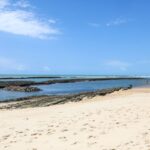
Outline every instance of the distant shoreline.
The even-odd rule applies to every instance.
[[[112,80],[135,80],[133,79],[138,80],[143,80],[141,79],[145,80],[144,79],[146,80],[146,78],[134,77],[113,77],[115,78],[111,77],[111,78],[109,77],[107,78],[80,78],[64,79],[60,79],[54,80],[56,79],[44,81],[39,82],[29,81],[16,81],[18,80],[14,81],[0,81],[0,88],[4,88],[10,86],[28,86],[41,85],[45,85],[59,83],[71,83],[78,82],[93,81],[97,81]]]
[[[32,76],[28,77],[0,77],[0,81],[2,78],[2,80],[11,79],[43,79],[47,78],[45,79],[50,78],[63,78],[60,76]]]

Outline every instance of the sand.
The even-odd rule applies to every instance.
[[[132,90],[116,92],[112,94],[102,97],[98,96],[91,99],[84,99],[83,101],[79,102],[40,108],[32,108],[12,110],[0,110],[0,150],[150,150],[150,89],[134,89]]]

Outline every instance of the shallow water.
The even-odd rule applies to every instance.
[[[113,80],[95,81],[80,82],[72,83],[59,83],[48,85],[42,85],[36,86],[42,90],[43,91],[27,93],[28,92],[14,92],[10,91],[0,90],[0,101],[12,99],[24,97],[30,96],[47,95],[58,95],[69,94],[73,94],[82,92],[99,90],[104,89],[118,87],[126,87],[130,85],[133,85],[133,87],[148,86],[150,85],[150,83],[149,79],[142,79],[138,80],[135,79],[131,80]]]

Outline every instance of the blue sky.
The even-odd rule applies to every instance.
[[[0,0],[0,73],[3,74],[50,74],[87,74],[96,75],[94,74],[103,75],[107,74],[138,75],[150,75],[149,65],[150,67],[150,46],[149,42],[150,36],[150,0],[73,0],[43,0]]]

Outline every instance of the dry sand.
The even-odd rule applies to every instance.
[[[0,110],[0,150],[89,150],[150,150],[150,89],[132,89],[134,90],[116,92],[112,94],[108,95],[104,97],[95,97],[91,99],[85,99],[81,102],[73,103],[42,108],[33,108],[13,110]]]

